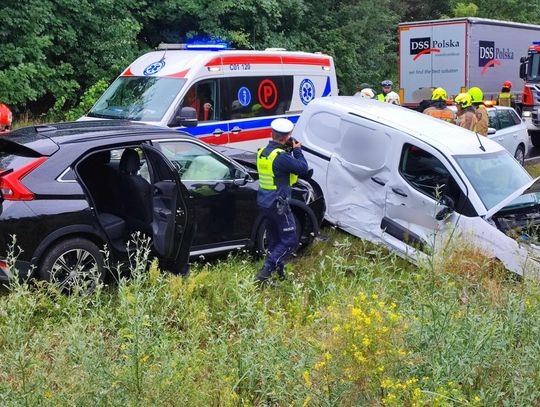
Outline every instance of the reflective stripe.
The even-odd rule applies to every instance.
[[[273,170],[273,163],[276,157],[282,153],[286,151],[280,148],[275,149],[266,157],[262,156],[262,152],[264,151],[264,148],[258,150],[257,157],[257,170],[259,174],[259,185],[261,189],[270,190],[277,190],[277,186],[275,183],[275,176]],[[295,184],[298,179],[298,175],[294,174],[290,174],[289,182],[291,186]]]
[[[377,100],[383,102],[384,102],[385,96],[382,94],[378,94],[377,96]]]

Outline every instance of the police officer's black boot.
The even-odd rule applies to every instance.
[[[270,266],[265,263],[261,269],[259,271],[255,277],[255,282],[262,285],[263,284],[268,284],[271,282],[270,277],[271,279],[271,274],[273,270]]]
[[[278,264],[277,268],[276,269],[278,276],[280,280],[284,280],[286,279],[284,269],[285,269],[285,265],[283,264]]]

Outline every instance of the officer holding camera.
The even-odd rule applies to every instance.
[[[266,223],[266,232],[267,248],[269,253],[263,266],[255,277],[256,282],[261,283],[269,282],[272,272],[277,271],[280,278],[284,278],[284,260],[296,249],[298,242],[295,220],[289,204],[291,196],[291,186],[296,183],[299,175],[305,175],[308,171],[308,165],[303,155],[300,143],[290,136],[294,126],[292,122],[286,119],[281,118],[273,120],[271,124],[272,132],[272,139],[265,148],[259,150],[257,156],[257,167],[259,174],[259,189],[257,199],[257,204]]]

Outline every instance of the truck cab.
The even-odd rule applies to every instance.
[[[539,111],[540,107],[540,41],[535,41],[528,49],[528,55],[521,58],[520,72],[520,76],[525,82],[522,100],[522,115],[525,120],[528,129],[531,135],[531,141],[535,147],[540,147],[540,115]]]

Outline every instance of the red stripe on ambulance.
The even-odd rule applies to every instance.
[[[267,56],[256,55],[251,56],[229,56],[217,57],[208,62],[205,66],[214,66],[234,64],[285,64],[308,65],[326,66],[330,68],[330,59],[326,58],[291,56],[283,56],[285,57],[269,55]]]

